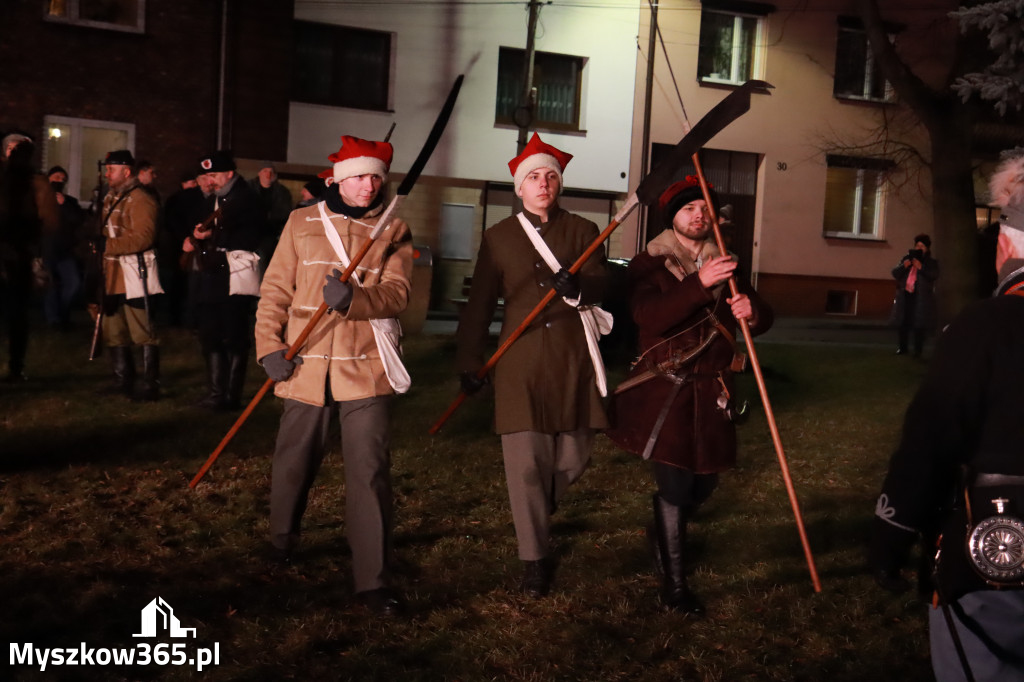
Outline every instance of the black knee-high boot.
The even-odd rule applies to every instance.
[[[659,495],[653,495],[654,525],[661,568],[662,588],[662,604],[669,609],[698,616],[704,615],[704,606],[688,586],[685,568],[685,554],[687,517],[678,506],[673,505]]]
[[[113,373],[113,384],[95,391],[100,395],[109,394],[122,394],[128,397],[133,397],[135,378],[135,367],[131,346],[111,346],[109,351]]]
[[[225,405],[227,409],[235,410],[241,408],[241,398],[245,381],[247,366],[249,357],[247,353],[238,353],[232,352],[228,354],[228,375],[226,397]]]
[[[143,345],[143,387],[140,395],[140,399],[146,401],[155,401],[160,399],[160,359],[159,346],[151,345]]]
[[[227,398],[227,388],[228,368],[227,355],[219,351],[207,353],[206,358],[208,381],[208,395],[197,403],[197,407],[214,410],[220,410],[226,408]]]

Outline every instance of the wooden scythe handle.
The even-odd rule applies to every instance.
[[[556,296],[554,289],[549,289],[543,298],[506,339],[488,361],[477,372],[477,377],[482,380],[496,365],[500,359],[543,310]],[[576,274],[586,262],[602,245],[637,204],[636,194],[627,199],[627,203],[611,222],[577,259],[568,270],[571,274]],[[429,429],[429,434],[436,434],[448,419],[462,403],[467,395],[461,390],[455,399],[437,421]]]
[[[789,471],[780,436],[768,395],[766,386],[747,319],[737,321],[740,325],[765,412],[772,439],[795,520],[815,592],[821,592],[821,586],[805,529],[794,486]],[[712,202],[708,185],[698,156],[695,152],[692,159],[708,210],[715,239],[720,253],[724,255],[728,252],[719,227],[717,213]],[[740,293],[734,276],[730,276],[728,283],[732,298]]]
[[[194,489],[239,430],[275,382],[268,378],[254,396],[241,414],[197,473],[189,483],[189,488]],[[321,303],[285,355],[285,359],[292,360],[305,344],[313,330],[329,309],[326,303]],[[347,282],[357,266],[371,247],[374,240],[372,236],[364,241],[359,250],[339,278],[343,282]]]

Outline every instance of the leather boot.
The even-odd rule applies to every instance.
[[[248,361],[248,353],[229,353],[227,357],[228,359],[228,374],[225,407],[230,410],[235,410],[240,409],[242,392],[244,387],[245,380]]]
[[[153,345],[143,345],[143,387],[139,398],[144,401],[155,401],[160,399],[160,359],[159,346]]]
[[[521,591],[531,598],[540,598],[546,596],[550,590],[552,579],[552,568],[547,558],[534,561],[524,561],[524,573],[521,585]]]
[[[662,570],[662,603],[667,609],[697,616],[703,616],[705,607],[688,586],[685,569],[685,551],[687,518],[677,506],[673,505],[660,496],[656,494],[653,498],[655,529]]]
[[[122,394],[132,398],[134,389],[135,371],[134,360],[130,346],[111,346],[109,350],[113,375],[113,382],[108,386],[99,389],[95,392],[100,395]]]
[[[220,410],[225,409],[227,400],[227,387],[228,365],[226,353],[217,351],[207,354],[206,359],[208,382],[208,395],[197,403],[198,407],[214,410]]]

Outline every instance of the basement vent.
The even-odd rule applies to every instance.
[[[854,316],[857,312],[857,291],[841,290],[828,290],[826,295],[825,312],[826,314]]]

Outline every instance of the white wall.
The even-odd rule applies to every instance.
[[[328,166],[327,156],[338,149],[342,133],[381,140],[394,120],[398,123],[391,140],[397,151],[392,169],[403,173],[412,164],[457,74],[466,74],[457,107],[436,152],[424,171],[426,175],[510,182],[507,161],[516,155],[517,128],[494,125],[499,46],[525,48],[528,16],[525,3],[514,5],[491,4],[469,5],[380,1],[374,4],[297,0],[295,18],[392,32],[396,34],[395,113],[390,113],[292,103],[290,110],[288,162]],[[584,78],[581,126],[586,132],[570,134],[539,133],[544,140],[575,156],[564,175],[566,187],[627,192],[632,125],[638,9],[616,0],[596,0],[584,6],[542,6],[536,34],[536,50],[588,57]]]

